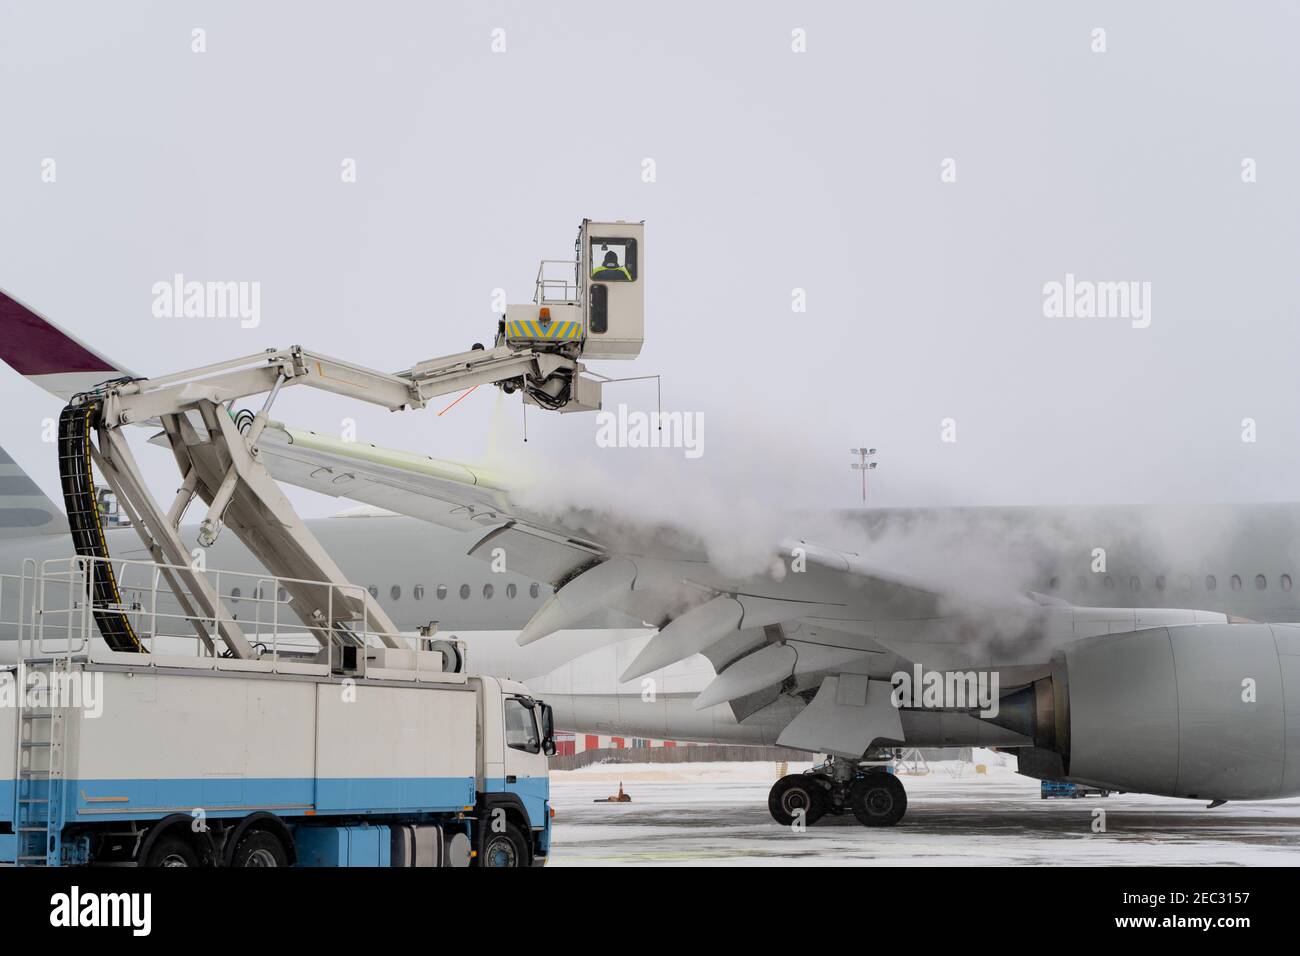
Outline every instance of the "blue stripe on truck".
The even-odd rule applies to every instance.
[[[459,810],[476,802],[474,777],[422,778],[254,778],[212,776],[207,778],[92,780],[66,780],[70,815],[85,819],[113,819],[160,815],[197,808],[245,810],[277,807],[315,810],[328,813],[364,812],[373,813],[411,811],[441,812]],[[488,780],[488,791],[519,794],[534,825],[543,825],[550,782],[542,776],[507,784],[503,777]],[[0,780],[0,823],[14,820],[13,780]]]
[[[533,828],[545,827],[548,817],[549,781],[548,777],[521,777],[514,783],[508,783],[505,778],[490,778],[486,781],[488,792],[501,792],[517,794],[523,803]]]
[[[213,776],[204,778],[67,780],[69,821],[157,818],[167,814],[201,808],[208,814],[221,815],[268,809],[290,817],[312,809],[320,814],[366,814],[458,811],[475,804],[475,777],[419,778],[254,778]]]

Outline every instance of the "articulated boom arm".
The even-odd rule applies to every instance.
[[[112,380],[74,398],[60,419],[60,469],[69,522],[78,553],[101,575],[88,584],[99,633],[116,650],[143,651],[109,561],[93,477],[97,465],[176,594],[202,643],[214,653],[219,639],[229,655],[244,659],[255,653],[240,624],[192,558],[178,531],[183,516],[196,497],[208,505],[197,539],[206,549],[228,525],[290,595],[293,611],[334,659],[347,662],[372,635],[394,649],[405,646],[388,616],[366,591],[352,586],[299,517],[259,459],[258,444],[277,394],[286,386],[305,385],[396,410],[423,407],[435,397],[489,383],[522,395],[524,402],[555,411],[597,410],[601,404],[601,378],[586,376],[580,356],[626,361],[640,353],[644,335],[645,257],[643,223],[583,221],[579,227],[571,273],[557,284],[540,269],[533,303],[507,306],[492,345],[422,362],[400,373],[385,373],[293,346],[156,378]],[[156,422],[162,427],[184,480],[166,511],[150,496],[121,426]],[[232,412],[238,400],[263,393],[268,397],[251,421]]]
[[[523,378],[540,383],[557,376],[576,377],[586,368],[575,359],[556,352],[502,345],[487,349],[481,348],[426,361],[398,374],[385,373],[309,351],[297,345],[281,351],[269,351],[166,376],[112,384],[104,393],[104,420],[107,427],[146,421],[202,398],[222,405],[253,395],[274,392],[283,385],[302,384],[396,410],[425,407],[429,399],[482,384],[507,383]],[[584,389],[599,401],[599,381],[584,380]]]
[[[77,398],[64,411],[60,457],[65,498],[79,554],[106,560],[90,463],[98,466],[156,561],[167,566],[166,577],[193,620],[197,636],[214,653],[219,639],[231,657],[254,657],[252,644],[201,569],[193,567],[189,549],[179,534],[180,521],[195,497],[208,506],[198,534],[199,545],[211,547],[223,527],[230,527],[271,574],[282,580],[294,612],[334,660],[346,646],[361,647],[371,634],[390,647],[405,647],[392,621],[370,595],[352,585],[303,522],[258,458],[258,442],[277,394],[286,385],[305,385],[397,410],[424,407],[432,397],[493,382],[526,389],[536,404],[557,408],[583,405],[583,396],[599,407],[599,381],[578,378],[584,367],[573,356],[545,348],[500,344],[421,363],[402,373],[388,374],[292,346],[158,378],[111,382]],[[166,511],[151,496],[122,430],[123,425],[153,421],[160,423],[184,478],[176,497]],[[122,604],[110,562],[99,562],[92,598],[99,631],[115,650],[145,650]],[[241,428],[231,411],[237,399],[265,393],[263,408]]]

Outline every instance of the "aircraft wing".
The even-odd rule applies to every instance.
[[[276,479],[334,497],[347,498],[465,532],[495,526],[510,518],[508,495],[497,479],[483,469],[422,455],[353,442],[270,422],[259,443],[264,464]]]
[[[717,676],[694,701],[696,708],[730,705],[739,721],[785,694],[808,703],[809,718],[796,716],[781,739],[792,746],[861,753],[876,740],[901,740],[897,711],[870,706],[871,717],[854,725],[850,737],[826,728],[841,722],[833,711],[852,698],[887,696],[889,675],[914,660],[991,666],[1046,612],[1053,610],[1023,593],[965,594],[956,582],[913,577],[873,564],[869,557],[794,538],[773,543],[764,571],[743,576],[728,574],[710,560],[705,546],[686,529],[640,526],[614,516],[572,511],[562,515],[531,513],[512,496],[508,479],[482,469],[272,424],[260,442],[264,464],[278,480],[462,530],[482,532],[469,553],[488,561],[505,560],[510,571],[550,583],[556,591],[527,624],[518,638],[523,645],[575,625],[601,610],[614,610],[644,622],[658,631],[629,664],[620,679],[625,682],[652,678],[657,671],[701,653],[712,663]]]

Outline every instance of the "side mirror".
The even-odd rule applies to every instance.
[[[542,748],[544,753],[548,756],[556,755],[557,749],[555,738],[553,711],[551,705],[540,703],[541,716]]]

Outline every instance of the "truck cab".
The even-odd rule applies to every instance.
[[[533,697],[523,683],[495,677],[475,677],[469,683],[480,685],[478,695],[480,740],[477,773],[479,832],[475,853],[481,866],[542,865],[550,852],[551,812],[549,797],[548,759],[555,751],[552,707]]]

